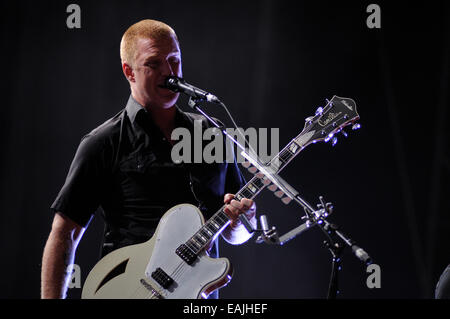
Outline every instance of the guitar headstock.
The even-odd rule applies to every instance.
[[[356,122],[360,119],[356,109],[356,104],[352,99],[333,96],[324,108],[318,108],[315,115],[306,119],[305,127],[299,135],[295,138],[276,156],[267,164],[261,164],[251,159],[258,158],[255,154],[246,156],[245,152],[240,153],[248,160],[242,163],[242,166],[248,169],[250,173],[255,174],[257,178],[244,187],[245,194],[255,194],[262,188],[273,182],[275,184],[268,186],[268,189],[281,199],[284,204],[288,204],[292,200],[292,191],[285,187],[280,187],[281,182],[275,182],[266,176],[273,176],[283,169],[296,155],[308,145],[319,141],[323,141],[327,142],[331,140],[334,146],[336,142],[335,134],[340,133],[347,135],[343,130],[346,126],[353,125],[352,129],[358,129],[360,125]],[[283,196],[290,193],[291,195]],[[278,189],[279,187],[284,189]]]
[[[335,134],[340,133],[347,137],[347,133],[343,129],[347,126],[352,125],[352,129],[355,130],[361,126],[356,122],[360,119],[356,109],[356,104],[353,99],[334,96],[330,101],[327,101],[326,107],[319,107],[316,111],[315,115],[305,119],[305,126],[301,134],[296,138],[296,142],[303,147],[311,143],[315,143],[319,141],[323,141],[327,142],[331,140],[333,147],[337,141]]]

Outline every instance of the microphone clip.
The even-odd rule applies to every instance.
[[[180,92],[185,94],[189,96],[193,101],[189,100],[189,104],[193,109],[195,104],[200,101],[205,101],[214,103],[221,104],[220,100],[214,95],[188,83],[182,78],[173,75],[166,78],[164,83],[164,87],[175,92]]]

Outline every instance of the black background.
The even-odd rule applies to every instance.
[[[129,95],[129,88],[120,68],[119,45],[122,34],[131,24],[146,18],[161,20],[175,28],[181,44],[184,77],[191,83],[211,91],[226,103],[241,127],[280,128],[280,148],[301,132],[305,119],[334,95],[353,98],[357,102],[362,128],[339,141],[335,147],[322,143],[307,147],[281,175],[298,189],[306,200],[316,205],[319,194],[335,204],[335,214],[330,218],[367,251],[381,268],[381,289],[368,289],[366,268],[347,249],[344,254],[340,282],[341,298],[432,298],[439,275],[450,261],[448,245],[450,221],[447,200],[450,164],[448,142],[449,5],[443,1],[378,3],[381,8],[381,29],[369,29],[366,24],[368,1],[254,1],[76,1],[81,8],[81,29],[69,29],[66,25],[68,1],[2,1],[2,83],[0,181],[0,246],[2,253],[0,271],[0,298],[39,298],[41,258],[53,217],[49,208],[63,183],[80,138],[124,107]],[[248,243],[237,247],[221,242],[221,254],[232,261],[235,270],[233,281],[219,292],[223,298],[326,298],[332,255],[322,246],[323,236],[317,229],[312,229],[282,247]],[[292,204],[285,206],[265,189],[257,199],[258,214],[264,213],[282,234],[300,224],[301,210]],[[98,256],[103,223],[99,217],[92,222],[79,246],[75,262],[81,266],[82,282]],[[228,123],[225,112],[208,105],[208,111]],[[69,289],[69,298],[79,298],[82,289]],[[187,98],[181,97],[178,104],[187,111]]]

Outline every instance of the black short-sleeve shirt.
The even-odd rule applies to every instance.
[[[82,226],[87,226],[96,209],[101,205],[106,225],[105,242],[112,245],[109,250],[132,244],[143,242],[151,238],[161,217],[169,208],[182,203],[189,203],[199,207],[206,219],[213,215],[223,204],[224,193],[235,193],[245,184],[244,179],[236,163],[194,163],[173,163],[171,156],[171,145],[152,121],[147,111],[130,96],[125,109],[83,137],[70,167],[65,183],[51,207],[56,212],[60,212]],[[194,128],[194,121],[201,121],[202,127],[207,129],[210,125],[205,118],[197,114],[184,112],[176,107],[175,126],[187,128],[192,133]]]

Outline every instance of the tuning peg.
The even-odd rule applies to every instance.
[[[273,184],[269,186],[268,185],[268,189],[273,192],[275,192],[277,188],[278,187],[274,184]]]
[[[343,129],[339,132],[345,137],[348,137],[348,133]]]
[[[326,204],[324,200],[323,196],[319,196],[319,198],[320,204],[315,205],[320,209],[321,208],[325,208],[326,206]]]
[[[327,142],[331,139],[333,138],[334,134],[335,133],[329,133],[328,136],[323,140],[326,142]]]
[[[352,126],[352,130],[357,130],[361,128],[361,125],[358,123],[357,123]]]
[[[292,199],[288,196],[285,197],[280,200],[285,204],[286,204],[286,205],[290,203]]]
[[[323,110],[323,108],[322,107],[318,107],[316,110],[315,114],[316,116],[322,114]]]
[[[312,116],[305,118],[305,122],[311,122],[314,117],[315,116]]]
[[[333,137],[332,140],[332,146],[335,146],[338,140],[337,141],[337,137]]]
[[[270,184],[272,182],[267,178],[263,178],[262,180],[264,185],[266,186]]]
[[[335,207],[331,204],[333,203],[326,203],[326,207],[325,207],[327,214],[326,212],[327,216],[328,216],[333,213],[333,208]]]

